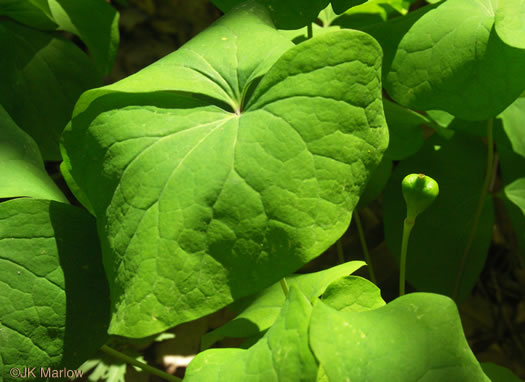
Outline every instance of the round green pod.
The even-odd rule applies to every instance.
[[[410,174],[405,177],[402,182],[402,191],[407,207],[407,219],[414,220],[417,216],[431,205],[439,193],[439,187],[437,182],[432,178],[420,173],[421,174]]]

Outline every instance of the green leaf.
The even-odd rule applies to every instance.
[[[48,0],[2,0],[0,3],[0,15],[9,17],[23,24],[42,30],[52,30],[56,29],[57,25],[54,21],[48,4]]]
[[[510,370],[504,367],[497,365],[493,363],[483,362],[481,365],[485,374],[489,377],[492,382],[522,382],[524,381],[517,376]]]
[[[359,312],[376,309],[385,305],[385,301],[381,297],[379,288],[371,282],[358,276],[348,276],[332,282],[323,294],[322,298],[322,302],[339,311],[348,312]]]
[[[319,301],[315,304],[311,315],[310,332],[310,345],[329,381],[367,381],[416,382],[433,382],[452,381],[473,382],[490,381],[485,375],[469,347],[462,330],[459,314],[453,301],[444,296],[422,293],[404,295],[385,306],[374,310],[362,312],[340,312]]]
[[[109,5],[107,1],[103,0],[49,0],[49,7],[53,17],[61,29],[72,33],[78,36],[86,45],[90,51],[101,75],[107,75],[113,66],[119,42],[119,35],[118,24],[119,16],[115,9]],[[96,20],[92,17],[96,14]]]
[[[70,118],[74,103],[83,91],[99,84],[98,76],[88,57],[71,42],[48,33],[40,32],[8,20],[0,20],[0,48],[4,57],[12,57],[17,59],[0,60],[0,102],[18,126],[29,134],[38,144],[44,160],[59,160],[60,156],[58,143],[60,135]]]
[[[239,338],[250,337],[266,330],[272,326],[280,312],[285,299],[280,282],[277,283],[255,295],[241,300],[235,304],[243,304],[242,312],[234,319],[225,325],[206,334],[202,338],[202,348],[206,349],[221,339],[226,337]],[[359,261],[352,261],[322,271],[309,274],[297,275],[292,275],[286,278],[287,282],[289,286],[297,286],[299,289],[310,301],[324,293],[327,287],[333,282],[354,272],[366,263]]]
[[[459,300],[466,297],[475,284],[484,265],[490,243],[493,221],[492,199],[487,199],[479,220],[478,228],[470,249],[465,255],[467,240],[471,230],[481,191],[484,177],[486,152],[484,145],[478,140],[457,133],[452,140],[447,141],[435,136],[428,140],[420,152],[397,166],[384,193],[384,222],[386,243],[392,254],[399,259],[400,255],[403,221],[406,216],[400,185],[403,178],[409,173],[422,173],[433,178],[439,183],[440,195],[430,207],[418,217],[408,244],[407,271],[407,281],[419,290],[452,295],[458,278],[460,282],[458,292]],[[462,270],[462,258],[465,262]]]
[[[273,21],[277,28],[284,29],[298,29],[310,23],[314,22],[318,15],[328,4],[330,0],[288,0],[284,1],[280,0],[258,0],[258,2],[266,7],[270,14]],[[220,10],[226,13],[246,1],[244,0],[212,0],[212,3],[216,5]]]
[[[525,110],[525,98],[519,98],[513,103],[497,117],[502,120],[503,128],[511,144],[513,151],[525,158],[525,135],[523,132],[524,128]]]
[[[390,96],[400,104],[416,110],[443,110],[465,120],[485,120],[497,115],[512,103],[525,88],[525,76],[522,76],[522,69],[525,64],[525,51],[510,47],[502,42],[494,29],[494,8],[497,4],[492,0],[450,0],[437,4],[429,5],[407,15],[367,29],[382,45],[385,56],[383,76],[386,88]]]
[[[0,375],[7,376],[11,368],[37,367],[66,368],[74,369],[95,353],[107,338],[106,330],[109,319],[109,293],[101,261],[99,245],[94,218],[77,208],[59,202],[29,199],[15,199],[0,204],[0,344],[1,353]]]
[[[525,216],[525,177],[523,177],[513,181],[513,182],[505,186],[504,192],[508,199],[514,203],[515,205],[519,207]]]
[[[0,104],[0,177],[2,181],[0,184],[0,198],[29,197],[54,200],[67,203],[68,201],[50,177],[45,170],[43,161],[37,146],[33,139],[16,125],[4,109]]]
[[[315,381],[317,373],[317,363],[310,349],[308,342],[308,326],[312,309],[311,305],[306,296],[301,293],[297,287],[292,286],[288,296],[274,325],[268,330],[267,334],[254,345],[248,349],[212,349],[198,354],[187,368],[184,380],[188,382],[197,381],[217,381],[248,382],[297,381]]]
[[[331,1],[333,9],[336,14],[340,14],[343,13],[348,10],[348,9],[366,2],[368,0],[333,0]]]
[[[380,46],[362,31],[340,31],[313,38],[295,47],[272,26],[262,7],[248,2],[225,17],[177,51],[138,73],[111,86],[85,93],[76,108],[75,116],[63,135],[65,163],[68,171],[85,195],[97,216],[114,307],[110,333],[134,337],[146,336],[210,313],[244,296],[256,293],[296,270],[331,246],[346,230],[359,195],[386,147],[387,135],[382,109],[380,74]]]
[[[495,30],[503,42],[510,46],[522,49],[525,49],[525,23],[522,21],[525,20],[525,0],[506,0],[498,3],[495,18]]]
[[[424,140],[423,133],[421,126],[425,124],[429,124],[429,120],[422,115],[400,106],[387,100],[383,100],[384,111],[389,131],[389,145],[387,150],[384,155],[393,160],[400,160],[405,159],[416,153],[423,146]]]

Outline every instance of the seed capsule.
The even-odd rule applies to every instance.
[[[439,187],[437,182],[433,179],[420,173],[421,174],[410,174],[405,177],[402,182],[402,191],[407,207],[407,219],[414,220],[417,216],[431,205],[439,193]]]

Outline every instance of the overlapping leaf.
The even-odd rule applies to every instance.
[[[90,215],[75,207],[52,201],[25,199],[17,199],[0,203],[0,377],[8,378],[10,368],[17,367],[21,369],[35,367],[38,375],[41,368],[75,368],[92,355],[107,339],[106,331],[109,320],[109,291],[102,266],[95,222]]]
[[[105,263],[111,286],[114,313],[110,332],[130,336],[144,336],[209,313],[239,298],[256,292],[276,282],[325,250],[346,230],[354,207],[371,171],[376,166],[387,143],[387,135],[382,108],[380,74],[381,53],[378,44],[366,34],[354,30],[324,34],[295,47],[275,30],[262,8],[254,3],[246,3],[177,51],[135,75],[108,87],[86,93],[77,105],[75,118],[64,134],[64,154],[68,172],[93,207],[104,241]]]
[[[495,18],[495,29],[499,36],[507,45],[525,50],[525,0],[505,0],[497,3],[497,8]]]
[[[251,337],[270,328],[277,318],[285,300],[282,288],[279,282],[262,291],[255,296],[241,300],[236,304],[243,305],[242,310],[237,317],[223,326],[204,335],[202,339],[202,348],[208,348],[217,341],[225,337],[242,338]],[[296,286],[310,301],[324,293],[325,289],[335,281],[354,272],[365,264],[359,260],[343,264],[321,271],[309,274],[296,275],[292,275],[286,278],[287,282],[290,286]]]
[[[3,0],[0,4],[0,15],[5,15],[21,23],[40,30],[52,31],[58,29],[70,32],[78,36],[88,47],[101,74],[104,75],[108,73],[113,65],[115,56],[119,41],[118,20],[118,13],[104,0]]]
[[[32,138],[15,124],[2,106],[0,104],[0,180],[0,198],[10,198],[27,196],[37,198],[54,200],[67,203],[67,200],[50,177],[45,170],[43,161],[37,146]]]
[[[525,108],[525,98],[520,97],[499,115],[498,118],[502,120],[503,128],[512,148],[515,153],[525,157],[525,136],[524,132]]]
[[[405,16],[366,30],[381,42],[385,54],[384,73],[385,87],[393,98],[402,105],[418,110],[428,110],[435,109],[444,110],[466,120],[483,120],[496,116],[515,100],[525,88],[525,78],[522,74],[522,69],[525,64],[525,50],[514,48],[504,43],[494,29],[496,2],[492,0],[481,0],[473,2],[469,0],[450,0],[437,4],[429,5]]]
[[[476,233],[470,246],[467,241],[472,229],[484,177],[486,150],[483,144],[457,132],[450,142],[435,136],[428,140],[420,152],[397,166],[385,191],[384,210],[385,238],[389,249],[398,259],[400,255],[403,221],[406,216],[406,207],[401,192],[401,180],[410,173],[422,173],[431,177],[439,183],[440,193],[434,203],[418,217],[408,244],[407,271],[407,281],[420,291],[429,291],[452,296],[456,292],[459,299],[465,298],[474,286],[484,265],[490,243],[493,220],[492,199],[487,199],[477,227]]]
[[[381,297],[379,288],[371,282],[358,276],[348,276],[339,279],[330,284],[323,294],[322,299],[323,303],[339,311],[346,312],[361,312],[376,309],[385,305],[385,301]]]
[[[489,382],[471,351],[464,336],[458,312],[454,302],[445,296],[418,293],[403,296],[384,306],[374,310],[361,312],[340,312],[319,301],[315,304],[311,315],[310,332],[310,345],[325,375],[325,381],[365,381],[422,382],[460,381],[469,382]]]
[[[82,92],[89,88],[100,85],[100,81],[95,68],[85,54],[70,41],[47,33],[38,31],[8,20],[0,20],[0,48],[3,56],[17,59],[0,59],[0,103],[19,127],[29,134],[37,143],[45,160],[60,160],[58,141],[61,133],[71,116],[74,104]]]
[[[255,381],[265,382],[278,381],[315,381],[317,373],[317,363],[310,349],[308,342],[308,329],[312,308],[310,303],[297,287],[292,286],[289,294],[275,323],[268,331],[264,337],[247,350],[239,349],[216,349],[208,350],[197,355],[186,370],[185,381],[222,381],[226,380],[234,382]]]

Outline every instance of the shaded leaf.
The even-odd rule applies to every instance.
[[[361,4],[366,2],[368,0],[331,0],[332,5],[333,9],[336,14],[340,14],[353,7]]]
[[[476,282],[485,262],[491,238],[493,219],[492,199],[487,198],[471,248],[465,253],[484,178],[486,150],[483,144],[478,140],[457,133],[452,140],[447,141],[435,136],[428,140],[418,154],[400,163],[395,169],[384,194],[384,222],[386,243],[393,255],[399,259],[400,253],[403,221],[406,216],[406,207],[401,194],[401,181],[407,175],[413,173],[422,173],[431,177],[439,183],[440,194],[429,208],[418,216],[408,244],[407,267],[407,279],[417,290],[434,292],[452,296],[458,277],[459,279],[458,299],[462,299],[466,297]]]
[[[237,338],[250,337],[266,330],[272,326],[280,312],[285,299],[280,282],[276,283],[258,294],[239,301],[243,306],[239,315],[234,319],[225,325],[206,334],[202,338],[202,348],[206,349],[222,338],[228,337]],[[293,275],[286,277],[287,283],[291,286],[297,286],[299,289],[310,301],[324,293],[327,287],[334,281],[350,274],[362,267],[366,263],[359,261],[352,261],[325,270],[309,274]]]
[[[494,29],[493,0],[481,0],[473,2],[469,0],[449,0],[437,4],[425,6],[405,16],[367,29],[381,43],[385,55],[383,76],[386,88],[390,96],[400,104],[416,110],[443,110],[465,120],[485,120],[495,116],[511,104],[525,88],[525,77],[520,74],[525,63],[525,51],[510,47],[502,42]]]
[[[4,377],[12,367],[22,368],[27,367],[75,368],[94,354],[107,338],[106,330],[109,319],[109,301],[108,288],[102,266],[94,219],[78,208],[52,201],[28,199],[15,199],[0,204],[0,343],[1,354],[0,373]]]
[[[429,123],[429,120],[422,115],[413,111],[400,106],[387,100],[383,100],[384,111],[389,131],[389,145],[384,155],[393,160],[400,160],[405,159],[416,153],[422,146],[424,142],[423,134],[421,126]]]
[[[70,118],[74,103],[84,90],[99,85],[99,79],[95,69],[86,55],[70,41],[42,32],[37,31],[9,20],[0,20],[0,48],[4,57],[16,57],[16,59],[0,59],[0,102],[18,126],[29,134],[38,144],[44,160],[60,160],[58,143],[60,135]]]
[[[67,203],[68,201],[49,176],[45,170],[43,161],[37,146],[33,139],[16,125],[4,109],[0,104],[0,178],[3,180],[0,184],[0,198],[29,197],[54,200]]]
[[[485,375],[469,347],[462,330],[460,318],[454,302],[445,296],[422,293],[405,295],[384,306],[374,310],[362,312],[340,312],[319,301],[315,304],[311,315],[310,334],[310,343],[314,353],[325,373],[328,381],[340,381],[349,380],[362,381],[427,382],[457,381],[472,382],[490,381]]]
[[[195,381],[252,381],[268,382],[275,381],[315,381],[317,373],[317,363],[310,349],[308,342],[308,327],[312,308],[307,298],[293,285],[280,313],[273,326],[268,330],[267,334],[254,345],[248,349],[212,349],[198,354],[187,368],[184,380],[188,382]]]
[[[244,296],[256,293],[296,270],[331,246],[346,230],[360,193],[386,146],[387,136],[382,109],[380,75],[380,46],[363,32],[343,31],[325,34],[294,47],[270,23],[262,8],[252,3],[245,3],[177,51],[133,76],[110,86],[85,93],[77,106],[75,116],[64,134],[64,157],[68,171],[85,195],[97,216],[114,309],[110,333],[136,337],[146,336],[210,313]]]
[[[377,198],[383,191],[389,179],[392,172],[393,162],[385,155],[381,161],[372,174],[358,202],[357,209],[360,209],[366,206]]]
[[[504,367],[495,364],[493,363],[485,362],[481,363],[484,373],[489,377],[492,382],[522,382],[524,381],[517,376],[510,370]]]
[[[512,147],[513,151],[525,158],[525,136],[524,131],[525,127],[525,98],[519,98],[501,113],[498,117],[502,122],[504,130]]]
[[[57,25],[53,19],[49,7],[48,0],[2,0],[0,3],[0,15],[9,17],[23,24],[42,30],[52,30],[56,29]]]

